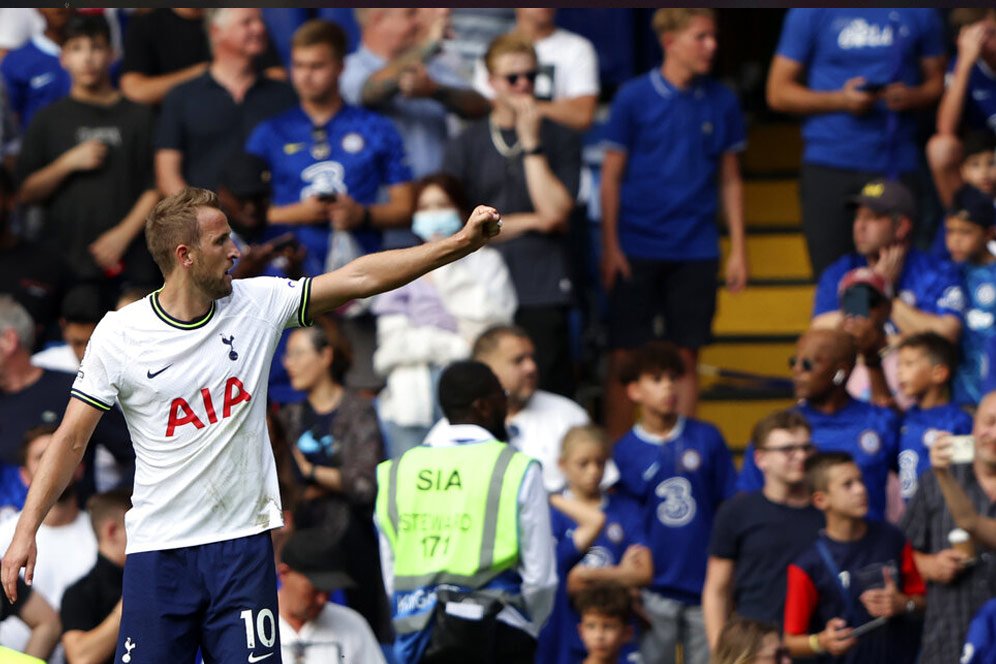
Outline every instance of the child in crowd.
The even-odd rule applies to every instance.
[[[975,188],[991,199],[996,195],[996,136],[991,129],[979,129],[968,132],[962,146],[963,159],[959,170],[961,182]],[[940,223],[932,247],[932,253],[943,259],[953,258],[951,248],[947,246],[947,223]],[[952,205],[956,204],[957,187],[947,196],[951,197]],[[941,195],[942,203],[946,202],[945,196]]]
[[[690,664],[705,664],[709,655],[700,603],[705,577],[709,539],[717,506],[735,492],[735,472],[728,448],[720,432],[713,425],[677,414],[677,384],[685,367],[675,345],[655,340],[633,351],[620,376],[630,399],[641,408],[636,425],[615,444],[613,457],[620,471],[619,488],[637,499],[641,505],[653,556],[654,578],[643,599],[651,626],[640,638],[643,660],[649,662],[673,662],[677,641],[683,641],[684,661]]]
[[[935,333],[922,333],[907,338],[899,344],[897,368],[900,392],[915,403],[906,410],[900,432],[899,475],[902,497],[907,502],[915,493],[919,476],[930,466],[928,448],[939,433],[968,434],[972,429],[972,417],[951,401],[950,387],[953,370],[956,364],[955,348],[949,341]]]
[[[868,495],[859,468],[850,455],[842,451],[816,454],[806,462],[807,479],[811,487],[813,504],[825,514],[826,526],[817,539],[788,569],[784,628],[786,644],[795,658],[818,657],[817,661],[913,663],[916,659],[916,645],[919,641],[908,615],[923,611],[925,586],[914,565],[912,548],[901,531],[889,523],[868,520]],[[854,629],[882,617],[882,624],[856,637]]]
[[[787,649],[782,645],[779,628],[775,625],[735,615],[722,627],[711,664],[790,664],[791,660]]]
[[[639,656],[635,654],[628,658],[623,655],[626,646],[632,642],[633,630],[631,623],[631,599],[629,591],[622,584],[611,582],[599,582],[579,592],[575,600],[575,606],[580,616],[580,620],[577,624],[577,631],[587,653],[586,658],[571,660],[585,664],[616,664],[620,662],[640,662]]]
[[[962,359],[955,375],[954,388],[955,403],[976,405],[983,396],[982,385],[989,371],[986,353],[989,340],[996,336],[994,321],[996,314],[996,259],[986,246],[993,239],[996,220],[992,196],[967,184],[956,192],[953,205],[945,220],[946,242],[952,258],[961,268],[968,304],[961,341]]]
[[[538,662],[542,664],[574,664],[584,658],[585,647],[578,635],[578,615],[570,604],[570,597],[596,583],[613,582],[630,589],[637,589],[649,584],[653,575],[652,562],[643,527],[639,506],[626,495],[601,492],[600,485],[610,453],[609,442],[600,428],[590,425],[573,427],[564,435],[559,463],[567,483],[564,493],[551,495],[551,526],[557,545],[557,562],[560,581],[553,611],[540,637]],[[632,644],[623,649],[623,661],[636,650]]]

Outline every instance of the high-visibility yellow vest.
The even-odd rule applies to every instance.
[[[401,592],[431,587],[446,583],[473,589],[481,588],[500,573],[515,566],[519,558],[517,498],[526,470],[533,459],[498,441],[490,441],[441,448],[415,447],[396,460],[379,463],[376,510],[379,523],[393,551],[395,590]]]

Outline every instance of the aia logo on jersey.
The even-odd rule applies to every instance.
[[[190,404],[181,397],[173,398],[170,409],[165,437],[172,437],[177,429],[185,425],[192,424],[197,429],[201,429],[206,426],[203,420]],[[243,402],[251,402],[251,395],[237,377],[230,377],[226,382],[224,389],[221,419],[228,419],[232,414],[233,407]],[[209,389],[205,387],[200,390],[204,417],[210,425],[219,421],[215,408],[213,399]]]

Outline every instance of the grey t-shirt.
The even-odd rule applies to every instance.
[[[504,158],[493,145],[486,117],[468,126],[463,133],[448,143],[444,158],[443,170],[460,179],[472,204],[486,204],[496,208],[504,215],[535,211],[527,187],[522,155]],[[570,304],[573,292],[567,257],[565,235],[528,232],[512,240],[495,244],[505,260],[515,287],[520,307],[552,306]],[[541,144],[552,171],[565,186],[573,199],[578,191],[581,162],[580,139],[576,133],[551,121],[544,120],[540,130]],[[515,130],[501,130],[506,145],[513,145],[516,141]]]

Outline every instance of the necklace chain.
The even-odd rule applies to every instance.
[[[488,119],[491,140],[496,150],[505,158],[512,158],[518,156],[523,150],[522,146],[517,137],[515,143],[509,146],[504,139],[499,128],[495,124],[491,118]]]

